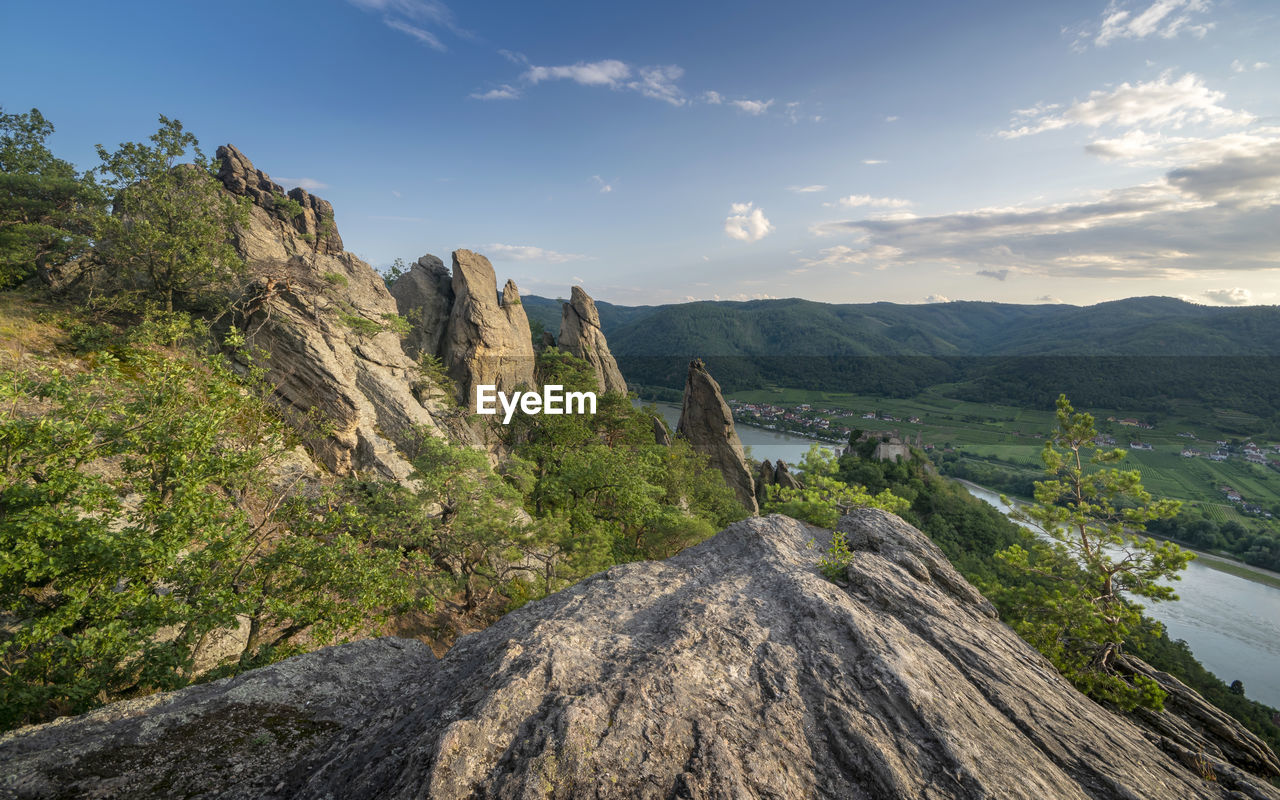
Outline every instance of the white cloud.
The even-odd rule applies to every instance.
[[[724,101],[723,97],[719,92],[709,90],[704,92],[701,99],[706,103],[714,105],[721,105]]]
[[[890,116],[886,116],[884,122],[890,123],[898,121],[900,117],[896,115],[892,115]]]
[[[787,187],[788,191],[799,193],[811,193],[825,191],[828,187],[825,185],[815,185],[795,186],[791,186]]]
[[[299,187],[306,190],[311,191],[328,188],[328,184],[322,182],[316,179],[308,177],[293,177],[275,176],[274,179],[283,186],[292,187]]]
[[[631,68],[623,62],[611,59],[594,62],[579,62],[573,65],[555,66],[532,66],[521,76],[530,83],[535,84],[549,80],[570,80],[581,85],[592,86],[604,86],[615,88],[623,81],[631,77]]]
[[[949,297],[939,294],[931,294],[924,299],[925,303],[933,304],[938,303],[948,303],[953,301]]]
[[[631,82],[627,86],[646,97],[663,101],[676,106],[682,106],[688,102],[676,83],[683,75],[684,71],[681,67],[674,65],[643,67],[639,70],[640,80]]]
[[[1252,293],[1246,289],[1237,287],[1229,289],[1208,290],[1203,292],[1203,296],[1216,303],[1224,305],[1246,305],[1250,303],[1252,299]]]
[[[1237,59],[1231,63],[1232,70],[1237,73],[1243,73],[1249,71],[1259,71],[1267,68],[1271,65],[1267,62],[1259,61],[1249,64]]]
[[[598,185],[600,193],[611,193],[613,189],[612,185],[604,180],[600,175],[593,175],[592,180]]]
[[[811,266],[824,265],[828,266],[874,264],[881,268],[904,252],[900,248],[884,245],[878,245],[862,248],[855,248],[844,245],[838,245],[832,247],[820,249],[817,258],[801,258],[799,263]]]
[[[878,159],[865,159],[861,162],[865,165],[878,165],[888,163],[884,160]]]
[[[991,278],[1002,282],[1006,281],[1011,269],[1004,268],[996,270],[990,269],[978,270],[975,274],[979,276]]]
[[[1099,90],[1092,92],[1087,100],[1076,102],[1059,113],[1057,105],[1039,106],[1014,112],[1018,126],[999,132],[999,136],[1012,139],[1078,125],[1096,128],[1106,125],[1126,127],[1140,126],[1180,128],[1187,124],[1238,125],[1247,124],[1255,118],[1247,112],[1232,110],[1220,105],[1225,96],[1222,92],[1210,90],[1196,74],[1188,73],[1175,80],[1171,80],[1171,72],[1165,72],[1156,80],[1131,84],[1127,82],[1110,91]]]
[[[1139,40],[1154,36],[1171,40],[1184,32],[1202,39],[1214,26],[1213,22],[1197,21],[1198,17],[1207,12],[1210,6],[1209,0],[1155,0],[1145,3],[1121,2],[1113,0],[1104,11],[1100,22],[1077,27],[1075,49],[1084,50],[1090,42],[1095,46],[1104,47],[1117,40],[1130,39]]]
[[[1051,295],[1046,294],[1035,297],[1035,302],[1039,302],[1055,304],[1064,304],[1061,299]]]
[[[1167,176],[1168,182],[1188,195],[1212,202],[1219,206],[1237,209],[1270,208],[1280,205],[1280,138],[1274,138],[1250,151],[1237,151],[1224,155],[1218,160],[1172,169]]]
[[[392,29],[405,34],[433,49],[443,52],[448,50],[436,33],[423,26],[445,27],[456,35],[465,38],[470,38],[472,34],[458,26],[450,9],[444,4],[435,0],[347,0],[350,4],[364,11],[381,14],[383,24]]]
[[[1172,137],[1161,134],[1149,134],[1140,129],[1133,129],[1119,137],[1098,139],[1085,146],[1086,151],[1107,160],[1117,160],[1145,166],[1165,166],[1221,160],[1230,156],[1250,156],[1264,151],[1280,140],[1280,127],[1256,127],[1249,130],[1209,138],[1187,137]]]
[[[392,18],[384,18],[383,22],[388,27],[406,34],[416,39],[420,42],[438,51],[443,52],[447,50],[445,46],[435,34],[405,21]]]
[[[482,251],[493,255],[496,260],[527,261],[538,261],[550,263],[561,263],[584,260],[589,257],[579,254],[563,253],[533,246],[493,243],[484,246]]]
[[[817,235],[849,237],[862,250],[891,246],[901,251],[892,261],[903,266],[944,266],[996,273],[1002,270],[1029,275],[1089,278],[1155,278],[1181,280],[1209,273],[1280,270],[1280,250],[1274,234],[1276,208],[1280,206],[1280,149],[1280,145],[1248,157],[1238,156],[1171,170],[1157,181],[1105,192],[1089,200],[1046,205],[978,209],[926,217],[902,215],[821,223],[810,229]],[[826,254],[848,258],[853,248]]]
[[[724,232],[731,237],[740,241],[751,242],[758,241],[773,231],[774,227],[764,215],[762,209],[754,207],[752,202],[745,203],[735,203],[731,205],[731,215],[726,218],[724,224]]]
[[[470,95],[471,98],[481,100],[501,100],[516,99],[520,97],[520,90],[507,84],[502,85],[484,92],[475,92]]]
[[[766,101],[754,100],[734,100],[728,102],[748,114],[757,116],[765,113],[775,101],[771,99]]]
[[[912,205],[911,201],[897,198],[881,197],[875,197],[868,195],[850,195],[840,198],[836,202],[823,204],[828,207],[837,206],[850,208],[866,206],[896,208],[905,208]]]
[[[630,90],[652,99],[656,99],[677,106],[683,106],[689,102],[677,84],[685,71],[677,65],[646,66],[635,68],[615,58],[592,62],[580,62],[571,65],[541,66],[525,63],[527,68],[520,78],[531,85],[553,80],[568,80],[583,86],[609,88],[615,90]]]

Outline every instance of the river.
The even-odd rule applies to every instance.
[[[1157,603],[1147,602],[1145,613],[1164,624],[1170,639],[1184,639],[1201,664],[1227,683],[1237,679],[1243,682],[1247,696],[1275,708],[1280,708],[1280,588],[1248,577],[1237,570],[1226,571],[1216,558],[1210,555],[1193,560],[1175,585],[1179,600]],[[966,481],[962,481],[970,493],[1007,513],[1009,509],[996,493]]]
[[[1198,660],[1225,682],[1242,680],[1248,697],[1280,709],[1280,587],[1249,578],[1247,570],[1227,569],[1214,556],[1205,556],[1192,561],[1175,587],[1180,600],[1147,604],[1146,614],[1164,624],[1171,639],[1185,640]],[[740,438],[755,459],[784,460],[789,464],[798,463],[815,440],[744,425],[736,426]],[[962,481],[972,494],[1007,512],[996,492]],[[673,432],[678,422],[681,407],[669,403],[656,404]]]
[[[743,424],[735,426],[740,439],[749,452],[750,456],[760,461],[767,460],[775,462],[780,458],[790,465],[798,464],[805,454],[816,441],[792,434],[781,433]],[[681,411],[681,406],[669,403],[655,403],[671,431],[676,429]]]

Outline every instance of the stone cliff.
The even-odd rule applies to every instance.
[[[686,438],[697,451],[708,456],[712,467],[720,471],[740,502],[753,514],[759,511],[755,486],[742,444],[736,432],[731,411],[722,396],[719,385],[709,373],[701,360],[693,360],[689,366],[677,434]]]
[[[18,731],[0,739],[0,796],[10,798],[183,796],[233,798],[1033,798],[1280,798],[1280,791],[1202,748],[1188,758],[1167,735],[1143,730],[1084,697],[1009,629],[923,534],[884,512],[861,510],[840,521],[856,557],[839,585],[822,578],[815,563],[830,534],[781,516],[748,519],[665,562],[622,565],[512,612],[488,629],[464,638],[440,661],[417,642],[383,639],[330,648],[230,679],[107,707],[83,716]]]
[[[627,395],[627,385],[611,353],[600,325],[600,318],[593,299],[579,286],[573,286],[570,301],[562,304],[562,317],[559,335],[559,348],[588,362],[594,370],[600,392]]]
[[[245,333],[248,344],[266,353],[267,377],[298,428],[307,433],[312,451],[333,473],[344,474],[363,469],[393,480],[405,480],[412,468],[402,453],[422,431],[469,442],[470,433],[453,421],[444,403],[401,347],[396,305],[378,272],[342,247],[330,203],[296,188],[289,195],[233,146],[218,148],[219,177],[227,191],[252,200],[248,222],[236,231],[235,246],[247,265],[251,283],[236,307],[235,324]]]
[[[515,284],[508,280],[499,296],[495,271],[486,257],[466,249],[453,252],[452,275],[435,256],[425,255],[390,287],[401,313],[413,326],[405,347],[414,355],[423,354],[439,357],[456,385],[457,399],[471,409],[475,407],[474,387],[478,384],[496,385],[501,391],[510,392],[521,386],[535,387],[535,356],[530,327]]]

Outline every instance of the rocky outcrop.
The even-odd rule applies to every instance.
[[[573,286],[570,301],[562,304],[562,317],[559,338],[559,348],[588,362],[595,373],[600,392],[627,395],[627,387],[615,360],[610,351],[601,327],[598,311],[592,298],[580,286]]]
[[[218,148],[216,155],[220,163],[218,177],[226,188],[235,195],[249,197],[253,202],[256,218],[269,218],[307,244],[316,252],[328,255],[338,255],[344,252],[343,244],[336,227],[333,207],[329,202],[313,195],[298,186],[286,194],[282,186],[272,181],[266,173],[256,167],[233,145],[228,144]]]
[[[1234,719],[1173,676],[1154,668],[1134,656],[1122,655],[1118,658],[1118,669],[1130,675],[1140,675],[1155,681],[1167,694],[1162,713],[1142,708],[1134,712],[1139,722],[1159,735],[1161,747],[1182,760],[1196,761],[1203,753],[1250,772],[1280,779],[1280,759],[1264,742]]]
[[[775,466],[774,477],[773,482],[783,488],[794,489],[798,490],[803,488],[803,483],[796,478],[790,471],[786,462],[780,459]]]
[[[409,355],[416,358],[421,354],[440,356],[454,298],[450,273],[438,257],[427,254],[420,257],[408,272],[399,277],[390,287],[390,291],[402,316],[408,320],[411,326],[410,333],[403,342],[404,348]]]
[[[762,508],[768,497],[768,486],[773,484],[775,471],[773,464],[769,459],[765,459],[760,465],[755,478],[755,491],[758,504]]]
[[[299,190],[290,195],[301,210],[281,202],[281,188],[231,145],[219,148],[220,177],[228,192],[252,199],[248,221],[236,231],[235,246],[246,262],[251,284],[236,306],[238,312],[233,321],[251,345],[270,356],[260,362],[296,427],[309,434],[308,447],[332,471],[341,475],[366,470],[390,479],[405,480],[413,469],[402,453],[424,431],[466,439],[470,434],[456,424],[437,393],[401,347],[397,308],[380,275],[364,262],[342,249],[329,203]]]
[[[711,377],[701,359],[690,362],[683,399],[682,412],[677,428],[677,434],[684,437],[699,452],[708,456],[712,467],[720,471],[740,502],[753,513],[758,512],[754,481],[747,464],[742,444],[736,432],[731,412],[722,395],[718,383]]]
[[[670,434],[666,425],[662,418],[655,414],[652,418],[652,422],[655,444],[666,447],[671,446],[672,442]]]
[[[453,253],[452,287],[454,300],[445,334],[443,349],[444,362],[469,408],[474,408],[474,385],[494,384],[501,391],[511,392],[520,386],[533,387],[535,364],[531,331],[515,284],[508,279],[499,298],[496,288],[496,275],[488,258],[468,250],[458,250]]]
[[[17,732],[0,741],[0,795],[27,798],[69,796],[272,798],[935,798],[1280,798],[1280,791],[1205,754],[1192,767],[1161,749],[1159,739],[1084,697],[1009,629],[924,535],[887,513],[862,509],[840,523],[856,553],[840,584],[829,582],[816,568],[830,535],[781,516],[748,519],[667,561],[622,565],[507,615],[487,630],[465,637],[439,662],[422,645],[396,640],[369,641],[323,650],[236,678],[108,707],[84,716]]]

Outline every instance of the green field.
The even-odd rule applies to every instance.
[[[962,457],[995,462],[1037,477],[1042,468],[1040,454],[1044,437],[1054,426],[1054,414],[1048,402],[1043,410],[957,401],[931,391],[911,399],[888,399],[880,397],[775,387],[730,394],[731,399],[789,407],[806,403],[817,409],[825,408],[856,412],[856,417],[829,416],[842,425],[866,431],[894,431],[913,442],[918,431],[923,443],[955,449]],[[1224,463],[1179,455],[1188,445],[1206,453],[1214,451],[1216,440],[1230,441],[1240,435],[1224,433],[1215,423],[1222,423],[1234,430],[1262,425],[1259,417],[1236,410],[1216,409],[1211,413],[1192,407],[1178,407],[1155,418],[1153,429],[1139,429],[1107,421],[1107,417],[1144,419],[1142,414],[1120,409],[1085,409],[1094,415],[1099,431],[1112,435],[1128,455],[1122,465],[1140,470],[1145,487],[1155,495],[1183,500],[1201,506],[1212,520],[1222,522],[1244,518],[1225,498],[1219,487],[1226,485],[1238,490],[1248,501],[1267,508],[1280,503],[1280,472],[1233,457]],[[898,418],[895,422],[861,419],[860,414],[873,412]],[[1127,445],[1136,439],[1153,445],[1153,450],[1132,450]],[[906,422],[907,417],[920,417],[920,424]],[[1179,435],[1193,432],[1195,441]]]

